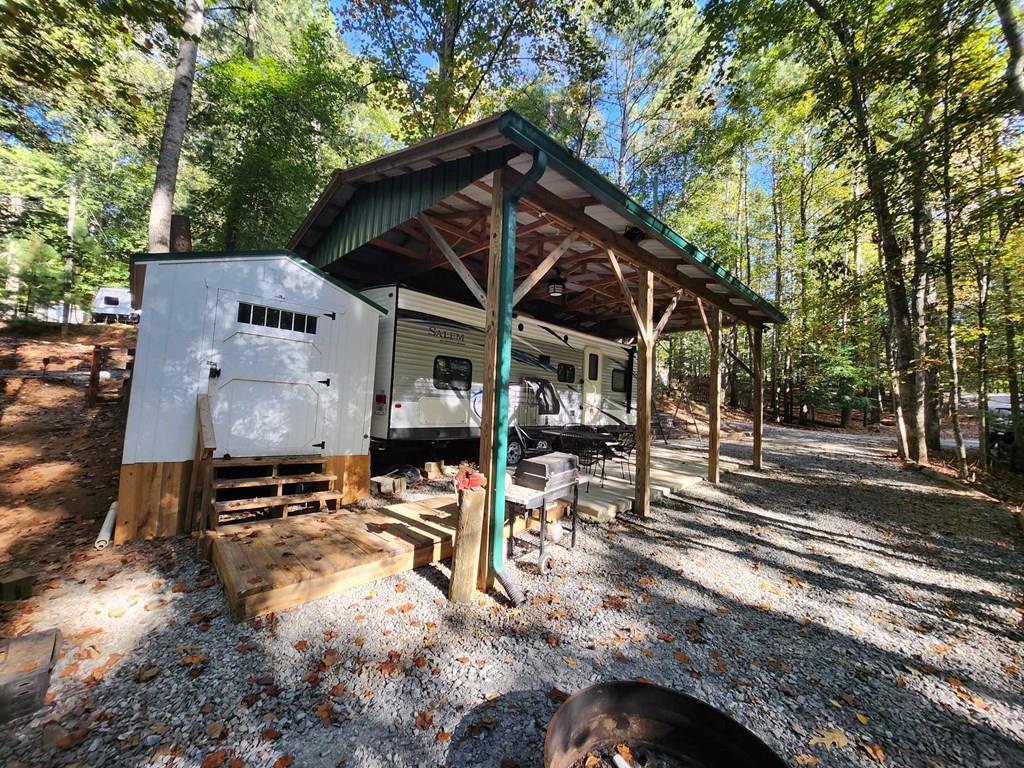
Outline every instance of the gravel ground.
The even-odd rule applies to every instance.
[[[1022,554],[1018,535],[1005,509],[982,497],[900,468],[884,439],[770,428],[766,441],[767,471],[728,473],[719,488],[701,485],[656,507],[651,520],[624,519],[609,526],[585,525],[576,550],[553,549],[561,559],[555,576],[540,577],[526,548],[512,570],[528,595],[528,605],[514,610],[488,597],[466,607],[445,602],[446,566],[429,567],[321,600],[262,621],[234,625],[213,577],[183,540],[144,543],[93,554],[82,536],[67,555],[44,564],[43,591],[7,619],[9,630],[61,626],[68,641],[43,710],[0,731],[0,766],[171,766],[540,766],[544,728],[564,693],[603,680],[642,677],[688,692],[726,711],[755,732],[793,765],[1024,766]],[[724,451],[740,461],[749,457],[749,443],[729,443]],[[822,735],[846,746],[817,745]]]

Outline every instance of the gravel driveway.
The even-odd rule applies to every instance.
[[[585,526],[575,552],[554,548],[561,560],[553,577],[537,576],[529,551],[512,568],[530,600],[518,610],[486,598],[462,608],[446,603],[446,567],[424,568],[250,624],[233,624],[215,580],[182,540],[139,544],[92,554],[83,536],[69,556],[46,564],[45,589],[9,620],[15,630],[60,625],[70,643],[54,674],[49,707],[0,731],[0,765],[347,766],[539,766],[544,730],[563,693],[603,680],[642,677],[691,693],[732,714],[796,766],[1024,766],[1022,542],[1006,511],[989,500],[903,469],[893,460],[887,440],[819,432],[768,429],[763,475],[740,469],[716,488],[703,484],[657,506],[651,519]],[[741,461],[749,458],[749,443],[726,443],[725,452]]]

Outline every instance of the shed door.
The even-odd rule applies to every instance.
[[[336,425],[338,381],[329,358],[334,321],[324,310],[278,300],[260,298],[219,290],[215,337],[215,359],[211,361],[210,392],[218,456],[308,455],[325,452],[327,436],[332,433]]]
[[[583,406],[582,423],[586,425],[595,425],[600,423],[602,398],[601,387],[603,359],[599,351],[593,348],[585,347],[583,358],[582,404]]]

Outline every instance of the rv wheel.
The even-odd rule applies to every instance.
[[[523,447],[521,442],[517,439],[511,439],[508,444],[507,449],[507,466],[515,466],[523,459]]]

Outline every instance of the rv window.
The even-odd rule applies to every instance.
[[[588,371],[587,376],[589,380],[594,381],[598,379],[599,367],[599,359],[597,353],[590,353],[588,356]]]
[[[119,306],[119,300],[116,296],[104,296],[104,304],[107,306]]]
[[[238,309],[237,321],[241,323],[251,323],[252,308],[251,304],[243,302],[239,302]]]
[[[469,359],[441,356],[437,356],[434,361],[433,376],[433,384],[436,389],[448,389],[458,391],[468,391],[472,384],[472,363]]]
[[[559,363],[557,367],[557,381],[564,383],[574,383],[576,378],[575,367],[574,365],[563,363]]]
[[[613,369],[611,373],[611,387],[613,392],[626,392],[626,374],[625,370],[619,369]]]

